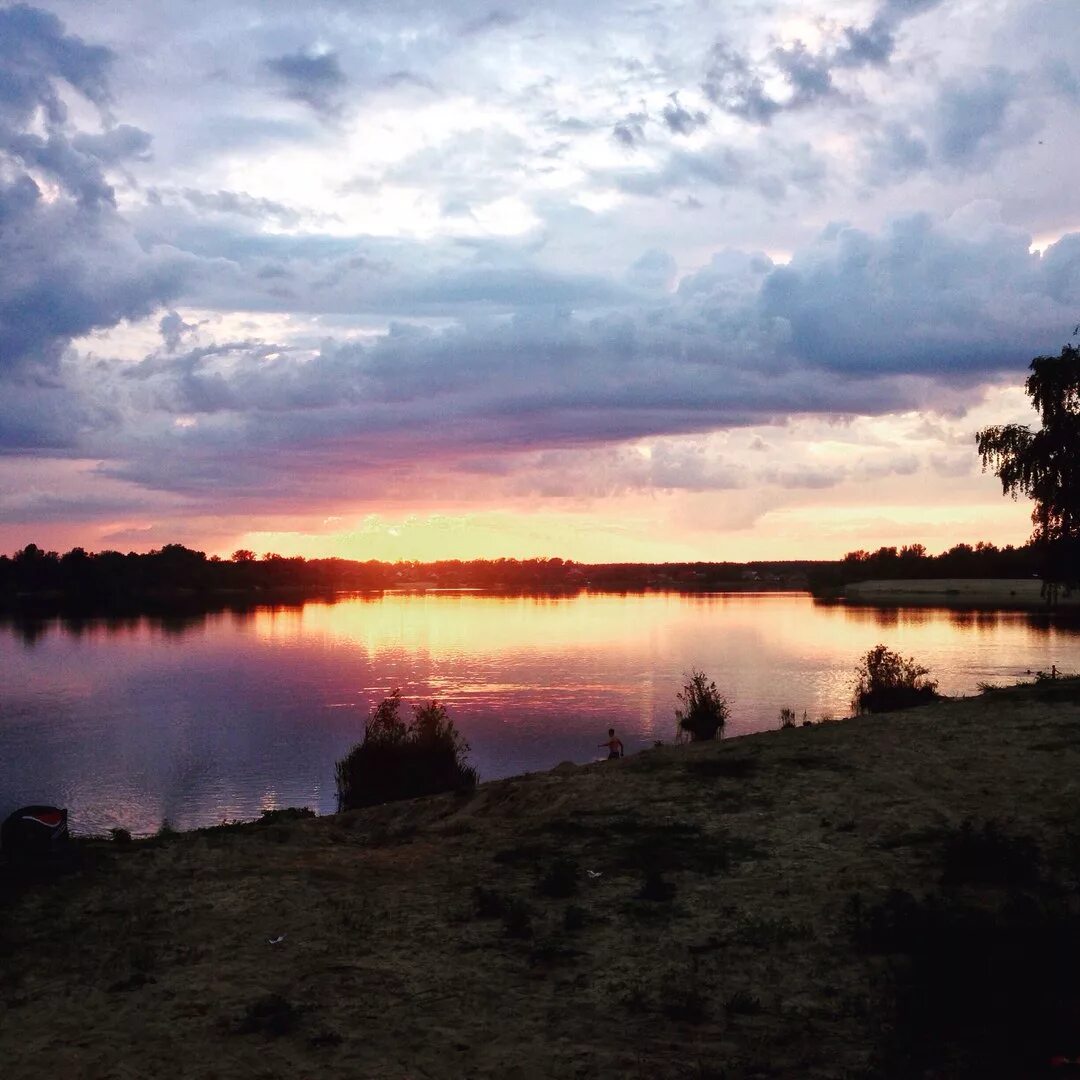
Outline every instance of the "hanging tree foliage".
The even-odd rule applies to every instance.
[[[1033,431],[1029,426],[1017,424],[989,427],[975,434],[984,470],[991,469],[1001,480],[1004,493],[1016,498],[1020,493],[1034,500],[1032,540],[1042,548],[1044,590],[1052,595],[1058,587],[1074,588],[1080,583],[1080,393],[1080,348],[1066,344],[1059,356],[1042,356],[1032,359],[1025,389],[1041,419],[1041,429]]]

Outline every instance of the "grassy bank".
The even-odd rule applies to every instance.
[[[635,757],[484,784],[467,796],[440,796],[331,817],[209,830],[132,844],[88,844],[86,871],[7,898],[0,931],[0,1059],[5,1077],[468,1077],[834,1077],[923,1075],[928,1054],[944,1075],[996,1076],[985,1055],[1014,1068],[997,1013],[938,1024],[913,1006],[926,963],[904,932],[930,934],[1007,915],[1021,904],[1056,956],[1072,957],[1080,861],[1080,684],[1065,681],[1003,691],[901,713],[645,752]],[[1071,983],[1015,979],[1015,957],[998,972],[1049,1015],[1070,1006]],[[1031,1034],[1021,1050],[1036,1064],[1074,1052],[1066,1034],[1049,1026]],[[978,981],[996,986],[992,957],[984,947]],[[934,970],[934,985],[946,984],[964,973]],[[949,998],[982,993],[962,981]],[[1040,938],[1018,950],[1037,957]]]
[[[851,601],[881,604],[922,604],[936,606],[983,606],[997,608],[1019,608],[1045,611],[1047,603],[1042,594],[1042,582],[1036,579],[956,579],[871,580],[848,584],[844,589],[844,596]],[[1066,595],[1062,592],[1057,599],[1057,607],[1080,608],[1080,594]]]

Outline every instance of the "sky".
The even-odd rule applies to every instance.
[[[0,553],[24,547],[148,550],[175,542],[226,556],[234,550],[368,559],[562,556],[586,562],[827,558],[884,544],[1022,543],[1030,532],[1030,506],[1004,498],[995,476],[982,473],[973,434],[988,424],[1035,420],[1021,386],[1032,356],[1060,351],[1080,317],[1080,192],[1076,179],[1080,84],[1077,0],[673,0],[669,2],[240,0],[56,0],[0,5]]]

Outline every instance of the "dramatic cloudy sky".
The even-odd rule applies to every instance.
[[[981,474],[972,435],[983,424],[1030,418],[1020,384],[1033,354],[1058,351],[1080,318],[1080,215],[1076,139],[1080,112],[1077,0],[464,0],[138,0],[54,0],[0,6],[0,547],[149,549],[174,540],[226,555],[235,548],[379,558],[549,554],[588,560],[830,556],[885,543],[1022,542],[1030,508],[1002,499],[995,478]]]

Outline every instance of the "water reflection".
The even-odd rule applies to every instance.
[[[928,665],[945,693],[972,692],[980,682],[1009,682],[1029,670],[1079,668],[1077,621],[1016,611],[984,612],[823,604],[801,594],[562,594],[538,596],[431,592],[355,597],[341,601],[93,618],[82,615],[0,620],[0,662],[6,675],[0,697],[0,809],[22,801],[54,801],[70,807],[75,828],[152,831],[165,816],[178,828],[255,815],[265,807],[295,804],[333,810],[333,763],[358,738],[369,710],[395,685],[411,700],[443,699],[473,748],[472,758],[484,779],[591,758],[598,736],[614,725],[630,751],[672,737],[674,696],[686,672],[697,666],[716,679],[732,703],[731,734],[775,726],[781,707],[816,718],[847,715],[855,662],[879,641]]]

